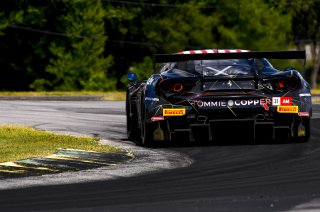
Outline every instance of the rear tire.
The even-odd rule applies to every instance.
[[[142,112],[144,114],[141,114],[142,118],[141,123],[141,142],[142,146],[150,146],[153,142],[153,133],[152,128],[153,128],[151,123],[147,123],[146,120],[146,114],[144,106],[143,105]]]
[[[141,134],[141,144],[144,146],[149,146],[153,143],[152,132],[152,128],[151,124],[149,124],[144,121],[142,122],[144,122],[142,127]]]
[[[131,117],[130,110],[131,112],[130,106],[129,95],[127,90],[126,106],[126,110],[127,124],[127,134],[128,140],[135,140],[139,139],[139,135],[138,122],[137,117],[134,113]]]

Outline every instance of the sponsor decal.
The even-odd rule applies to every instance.
[[[150,118],[152,119],[150,120],[155,121],[160,121],[164,120],[164,117],[162,116],[155,116]]]
[[[277,112],[282,113],[298,113],[298,106],[277,106]]]
[[[228,107],[239,106],[253,106],[261,104],[259,99],[254,99],[256,100],[229,100],[211,101],[196,101],[196,105],[200,108],[217,107],[225,107],[230,106]]]
[[[272,105],[275,106],[279,106],[281,101],[280,98],[281,97],[272,97]]]
[[[151,85],[154,80],[153,76],[149,78],[147,82],[147,85]]]
[[[186,109],[184,108],[171,108],[173,109],[164,108],[163,111],[163,116],[182,116],[186,114]]]
[[[280,98],[281,102],[281,105],[286,106],[292,106],[292,97],[282,97]]]
[[[270,105],[271,103],[271,99],[267,98],[263,99],[260,99],[260,105],[264,105],[262,106],[266,105]]]
[[[302,117],[309,117],[309,112],[299,112],[298,115]]]
[[[298,95],[301,97],[311,97],[311,94],[309,93],[302,93]]]
[[[267,105],[271,105],[272,100],[268,98],[263,98],[265,99],[245,99],[241,100],[241,99],[231,100],[227,100],[207,101],[194,101],[194,104],[199,108],[215,108],[234,107],[244,107],[257,106],[261,105],[262,106],[267,110],[269,110],[269,106]]]
[[[269,106],[267,104],[263,104],[264,109],[268,111],[269,110]]]
[[[269,111],[269,105],[270,105],[272,100],[268,98],[264,98],[266,99],[260,99],[260,105],[262,105],[266,111]]]
[[[147,97],[146,96],[145,101],[153,101],[158,102],[159,100],[159,98],[153,98]]]
[[[292,97],[272,97],[272,105],[275,106],[292,106]]]

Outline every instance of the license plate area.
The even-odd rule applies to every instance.
[[[244,119],[240,120],[211,120],[210,122],[210,126],[211,136],[213,141],[219,141],[228,140],[232,141],[244,139],[253,140],[255,139],[255,121],[251,119],[243,120]]]

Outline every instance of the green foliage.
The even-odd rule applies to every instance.
[[[291,20],[289,15],[283,14],[271,5],[269,5],[262,0],[257,0],[253,1],[249,0],[244,0],[238,1],[236,5],[233,0],[227,0],[223,1],[218,1],[222,9],[213,13],[217,18],[216,28],[219,34],[219,48],[239,48],[255,50],[273,50],[286,49],[287,47],[283,45],[286,40],[286,36],[290,30]]]
[[[176,4],[178,6],[170,9],[166,9],[159,13],[154,15],[149,18],[145,19],[143,31],[145,32],[145,36],[152,42],[156,43],[159,49],[153,49],[154,52],[159,52],[172,53],[188,49],[214,48],[215,44],[215,36],[212,32],[213,25],[216,21],[214,16],[209,16],[201,12],[202,3],[197,3],[192,1],[192,2]]]
[[[148,79],[151,74],[152,74],[154,70],[153,69],[153,61],[151,57],[147,56],[145,58],[144,56],[143,62],[134,64],[129,68],[129,72],[135,73],[137,75],[137,79],[140,80],[144,80]],[[127,76],[123,76],[121,79],[121,82],[125,85],[129,82],[126,77]]]
[[[53,11],[49,11],[50,6],[43,1],[17,0],[12,0],[10,1],[0,1],[0,29],[1,33],[0,40],[0,61],[1,67],[0,90],[28,90],[31,82],[36,78],[40,77],[46,63],[47,64],[49,55],[47,50],[48,42],[48,37],[34,31],[28,29],[36,28],[40,30],[44,27],[49,31],[51,26],[46,24],[48,19]],[[58,15],[59,9],[54,12]]]
[[[137,63],[132,65],[129,70],[132,72],[137,74],[138,79],[142,80],[147,79],[148,79],[151,74],[152,74],[154,70],[153,69],[153,61],[151,57],[147,56],[146,58],[145,56],[142,63]]]
[[[67,14],[63,16],[61,21],[65,24],[65,33],[68,37],[68,39],[61,43],[55,42],[51,44],[50,49],[51,53],[55,56],[50,61],[50,65],[47,66],[46,71],[54,76],[54,78],[50,83],[47,81],[36,81],[34,87],[41,85],[41,82],[51,86],[55,90],[63,90],[67,91],[74,90],[101,90],[114,89],[115,82],[107,73],[108,68],[112,65],[112,57],[103,57],[105,43],[106,39],[103,19],[105,15],[105,12],[99,0],[86,1],[78,0],[73,0],[71,1],[64,1],[66,5]]]
[[[319,19],[319,12],[320,6],[319,1],[315,0],[307,0],[309,1],[301,0],[272,0],[271,3],[277,7],[279,11],[281,11],[286,14],[290,15],[292,18],[292,29],[289,35],[292,42],[302,41],[306,41],[309,39],[320,38]]]
[[[315,89],[319,80],[318,78],[318,74],[320,67],[320,52],[316,50],[320,48],[320,9],[320,2],[317,0],[307,0],[309,1],[297,0],[289,1],[285,0],[277,1],[273,0],[272,2],[282,11],[291,15],[292,19],[292,28],[291,33],[289,37],[292,43],[294,43],[297,49],[301,50],[305,49],[307,45],[311,50],[307,56],[307,60],[311,61],[312,65],[312,71],[302,70],[302,75],[306,78],[310,80],[311,87]]]
[[[316,41],[320,40],[319,19],[319,11],[320,3],[316,0],[254,0],[203,0],[169,1],[165,0],[143,1],[66,0],[54,1],[42,0],[12,0],[0,2],[0,62],[1,68],[0,90],[58,90],[62,91],[79,90],[96,90],[101,91],[117,89],[122,89],[127,82],[123,76],[128,72],[136,72],[139,79],[146,79],[153,71],[151,56],[155,53],[172,53],[192,49],[229,48],[238,48],[256,50],[284,50],[293,48],[297,40],[309,40]],[[294,63],[276,63],[278,67],[297,65]]]

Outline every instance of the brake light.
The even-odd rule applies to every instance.
[[[283,93],[285,92],[292,91],[299,89],[301,85],[301,81],[299,77],[295,76],[292,76],[286,79],[277,80],[266,82],[263,85],[263,87],[271,91]]]
[[[277,87],[281,89],[284,88],[284,82],[282,81],[278,81],[277,83]]]
[[[173,91],[177,93],[182,91],[183,89],[183,85],[179,83],[175,83],[177,84],[174,84],[173,89]]]
[[[166,93],[178,93],[184,90],[184,87],[182,83],[174,82],[173,80],[167,79],[162,79],[159,83],[159,88],[161,92]]]

